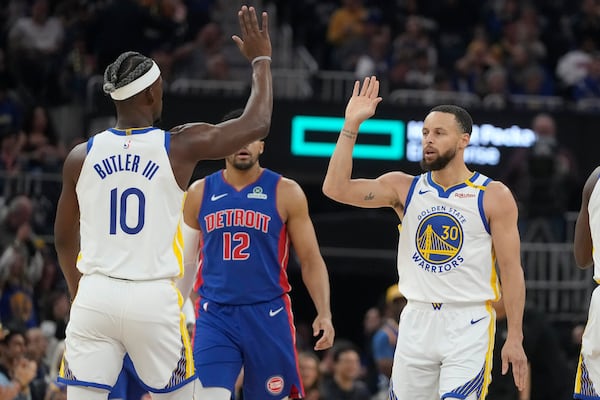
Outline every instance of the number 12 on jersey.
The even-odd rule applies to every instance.
[[[232,260],[237,261],[247,260],[249,258],[250,254],[246,252],[250,245],[250,235],[246,232],[236,232],[232,234],[231,232],[223,232],[223,260],[230,261]]]

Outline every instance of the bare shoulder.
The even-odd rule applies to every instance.
[[[69,152],[64,162],[63,167],[63,174],[64,178],[70,178],[75,182],[77,181],[87,153],[87,142],[84,142],[77,145]]]
[[[404,204],[411,186],[413,184],[415,177],[406,173],[399,171],[392,171],[379,176],[376,180],[383,184],[390,191],[394,194],[394,201],[392,204],[394,208],[399,214],[404,208]]]
[[[87,153],[87,142],[85,142],[77,145],[69,152],[65,161],[70,161],[68,162],[76,163],[80,161],[83,162]]]
[[[499,181],[491,181],[488,185],[486,189],[486,195],[488,195],[495,198],[498,197],[502,198],[507,196],[513,198],[511,190],[503,183]]]
[[[600,178],[600,166],[595,168],[589,176],[584,185],[583,192],[584,199],[585,198],[589,198],[597,183]]]
[[[204,194],[205,179],[200,179],[193,182],[187,189],[183,211],[184,221],[190,226],[196,229],[201,228],[198,224],[198,217],[202,203],[202,199]]]
[[[486,213],[491,216],[499,213],[516,212],[517,210],[516,202],[513,194],[509,188],[503,183],[499,181],[491,181],[488,185],[485,191],[484,200],[484,206]]]
[[[184,208],[187,209],[192,208],[196,212],[199,207],[200,207],[204,193],[205,179],[200,179],[193,182],[188,188],[186,192],[186,197],[185,204]]]
[[[200,194],[203,192],[205,184],[205,179],[203,178],[195,181],[187,188],[188,193]]]
[[[210,145],[211,135],[207,133],[210,132],[212,125],[205,123],[189,123],[171,128],[168,132],[171,132],[170,147],[170,152],[178,157],[187,156],[196,145],[208,146]],[[201,159],[203,158],[202,154],[195,158]],[[192,152],[197,153],[197,148]]]
[[[301,186],[293,179],[281,176],[282,177],[278,185],[277,193],[279,198],[294,202],[305,200],[306,202],[306,197],[304,192]]]
[[[383,183],[395,186],[396,187],[400,187],[411,186],[414,176],[408,174],[400,171],[393,171],[381,175],[376,179]]]

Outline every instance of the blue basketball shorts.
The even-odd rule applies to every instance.
[[[281,399],[286,396],[293,398],[303,398],[303,390],[299,373],[295,343],[295,330],[290,298],[286,295],[268,302],[246,305],[224,305],[201,299],[198,305],[194,344],[194,356],[196,373],[204,387],[223,387],[233,392],[236,380],[243,365],[244,371],[243,391],[245,400]]]

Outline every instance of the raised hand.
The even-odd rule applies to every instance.
[[[379,90],[379,82],[374,75],[371,77],[366,77],[361,88],[359,80],[355,82],[352,95],[346,107],[345,116],[346,120],[359,124],[374,115],[377,106],[382,100],[382,98],[378,96]]]
[[[237,45],[243,55],[250,61],[259,56],[271,56],[272,51],[270,38],[268,30],[268,16],[266,12],[262,12],[262,22],[260,27],[258,22],[256,12],[254,7],[242,6],[238,12],[238,16],[241,33],[241,38],[235,34],[232,38]]]

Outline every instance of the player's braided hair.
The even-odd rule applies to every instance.
[[[107,67],[104,73],[104,78],[103,91],[108,94],[112,93],[117,89],[122,87],[134,81],[150,70],[154,62],[149,58],[137,52],[130,51],[121,54],[114,62]]]

